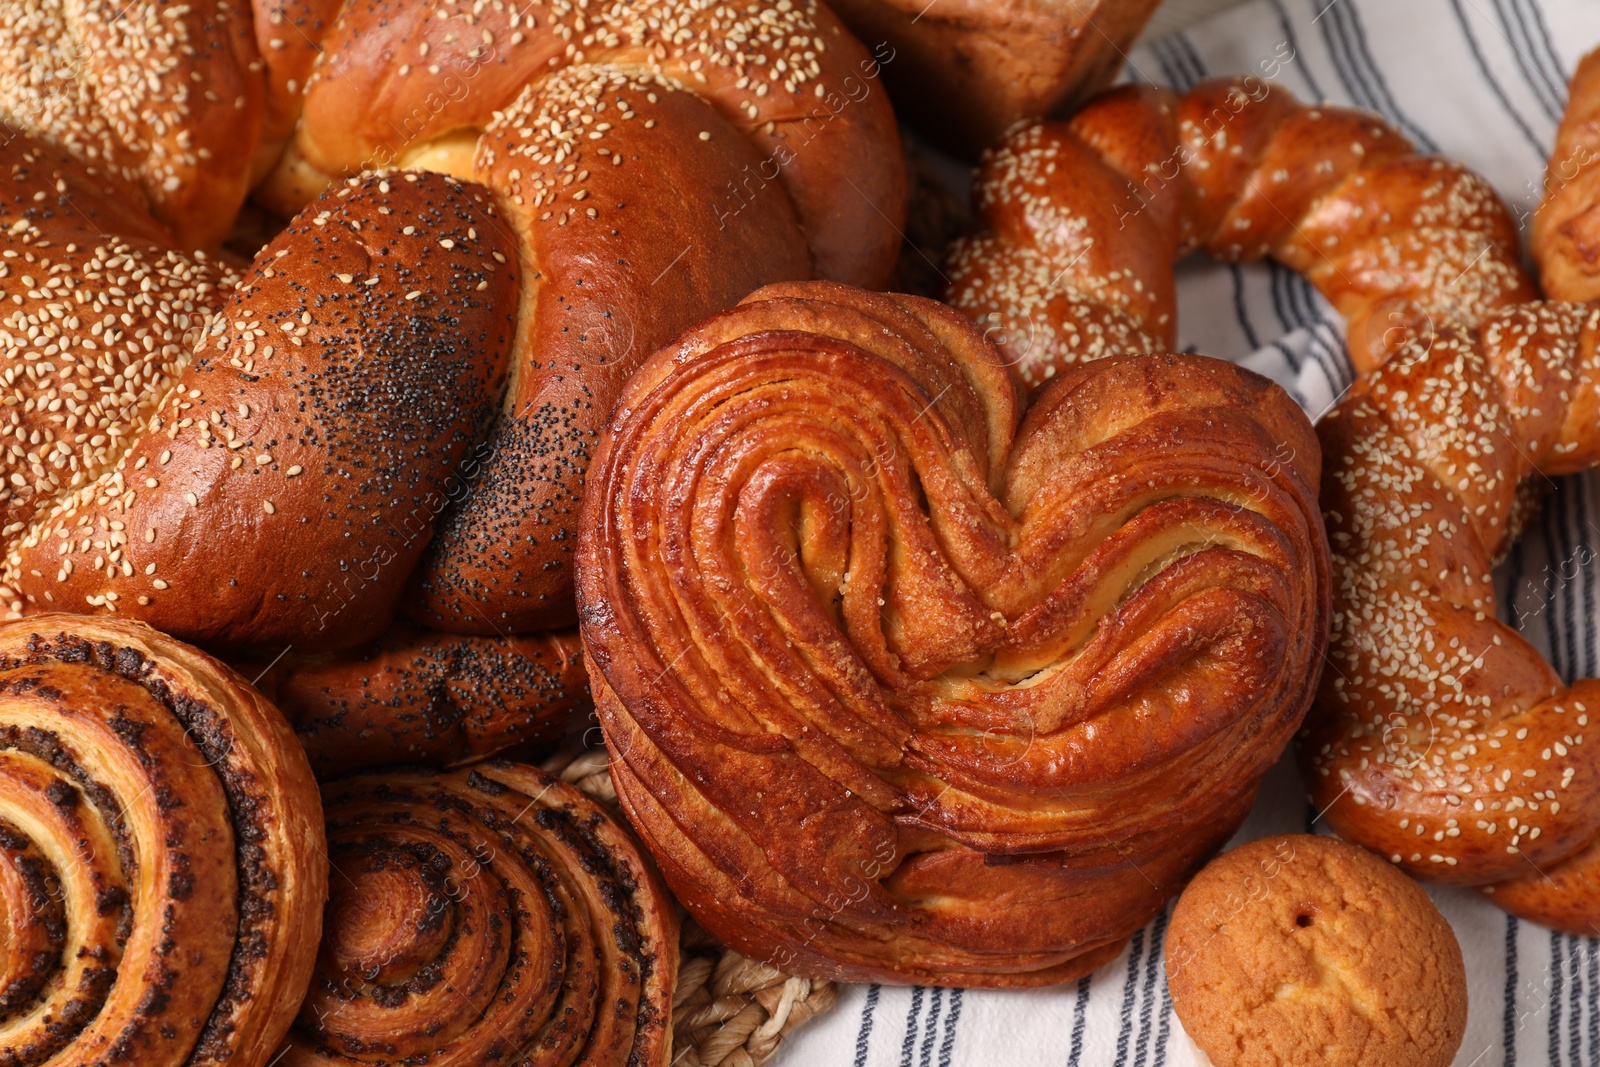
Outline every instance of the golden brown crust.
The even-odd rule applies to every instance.
[[[1600,936],[1600,835],[1584,847],[1542,870],[1531,870],[1521,877],[1483,887],[1482,891],[1494,904],[1519,917],[1578,937],[1591,938]]]
[[[263,92],[248,0],[208,0],[175,8],[101,0],[70,4],[54,0],[19,0],[8,6],[0,44],[0,119],[119,177],[140,191],[137,199],[172,231],[181,249],[210,248],[220,243],[246,194],[261,124]]]
[[[1539,267],[1541,288],[1547,297],[1558,300],[1587,301],[1600,298],[1600,50],[1586,55],[1580,62],[1569,85],[1567,106],[1547,165],[1543,198],[1534,217],[1530,241],[1531,251]]]
[[[121,179],[19,133],[8,131],[0,148],[0,227],[8,244],[0,261],[0,297],[6,309],[0,344],[0,537],[10,543],[42,509],[101,475],[127,448],[127,433],[148,419],[237,278],[214,258],[175,251],[164,227],[143,210],[139,191]],[[5,608],[15,608],[15,589],[1,594]]]
[[[530,766],[496,761],[472,770],[443,773],[407,771],[345,779],[325,786],[331,864],[345,876],[333,886],[319,968],[290,1039],[285,1066],[428,1063],[448,1067],[494,1060],[539,1064],[587,1063],[602,1067],[662,1067],[669,1061],[671,1004],[678,966],[678,925],[673,905],[641,848],[621,825],[579,790]]]
[[[349,647],[383,630],[431,536],[433,522],[463,481],[459,469],[493,410],[508,367],[521,280],[513,245],[502,235],[489,191],[439,175],[407,173],[353,179],[320,201],[263,252],[154,414],[116,463],[89,484],[65,496],[14,540],[2,573],[26,608],[127,613],[189,640],[234,648],[313,641],[318,648]]]
[[[1110,83],[1123,63],[1125,54],[1160,0],[938,0],[834,0],[831,6],[881,61],[902,113],[940,143],[971,157],[996,141],[1011,126],[1021,120],[1067,110]]]
[[[719,174],[757,171],[763,161],[746,138],[697,95],[652,78],[610,73],[601,68],[584,75],[572,71],[540,83],[493,123],[479,141],[477,176],[504,192],[514,229],[525,236],[527,261],[538,265],[536,282],[525,295],[516,382],[485,445],[485,458],[452,508],[441,519],[437,544],[416,575],[409,615],[427,626],[463,633],[519,632],[573,623],[572,561],[584,474],[604,420],[627,378],[658,344],[775,278],[808,276],[810,256],[789,201],[775,183],[751,190],[737,203],[684,196],[682,190],[713,187]],[[573,110],[573,100],[598,100],[594,108]],[[559,165],[547,163],[554,142],[563,159]],[[612,127],[596,133],[596,119]]]
[[[312,656],[286,653],[274,661],[245,661],[237,665],[288,717],[320,777],[397,764],[462,765],[503,753],[513,754],[559,737],[579,722],[590,701],[578,635],[572,631],[503,638],[439,634],[400,624],[371,645],[343,654]]]
[[[1306,708],[1327,616],[1325,548],[1313,498],[1318,452],[1309,424],[1280,389],[1222,362],[1176,355],[1102,362],[1067,374],[1022,417],[1017,384],[968,321],[933,302],[814,283],[772,286],[659,351],[630,382],[598,453],[580,541],[580,605],[585,645],[619,796],[680,897],[719,940],[788,970],[831,977],[1026,985],[1069,980],[1105,961],[1229,832]]]
[[[1527,304],[1492,315],[1474,334],[1443,330],[1417,339],[1367,377],[1318,428],[1325,444],[1324,503],[1336,569],[1334,639],[1318,705],[1300,742],[1311,799],[1333,827],[1421,877],[1474,884],[1519,877],[1579,849],[1600,832],[1600,771],[1585,745],[1590,707],[1600,708],[1600,682],[1588,678],[1565,687],[1547,662],[1512,628],[1498,621],[1491,569],[1509,534],[1519,483],[1540,473],[1553,478],[1597,463],[1594,409],[1600,394],[1600,324],[1591,305]]]
[[[767,282],[817,275],[876,287],[888,281],[907,197],[897,132],[870,59],[822,4],[814,2],[751,9],[617,1],[596,12],[563,5],[532,15],[504,2],[458,10],[376,2],[347,4],[327,38],[286,163],[293,184],[386,161],[441,169],[485,182],[505,196],[517,221],[536,288],[527,293],[515,385],[470,492],[443,518],[437,550],[417,578],[411,617],[426,625],[464,633],[520,632],[572,623],[572,555],[584,473],[601,425],[626,377],[656,346]]]
[[[1447,1067],[1460,1045],[1468,1016],[1466,976],[1460,948],[1447,922],[1418,885],[1367,851],[1333,838],[1294,834],[1255,840],[1212,861],[1185,889],[1173,913],[1165,948],[1166,971],[1174,1008],[1186,1031],[1218,1067]]]
[[[551,91],[545,80],[582,88],[594,74],[619,73],[686,88],[700,96],[774,166],[759,173],[739,170],[706,173],[705,197],[727,193],[733,210],[756,189],[776,182],[792,200],[810,246],[816,275],[862,285],[887,280],[898,245],[894,228],[904,216],[905,184],[892,112],[875,82],[877,68],[824,4],[809,0],[776,6],[685,5],[668,0],[610,0],[597,8],[557,5],[534,13],[505,0],[457,7],[378,0],[349,0],[324,44],[325,56],[310,80],[292,152],[317,172],[334,176],[372,165],[436,166],[470,178],[455,167],[472,166],[478,135],[527,91]],[[617,148],[632,152],[620,125],[614,132]],[[590,98],[575,94],[567,103],[585,108]]]
[[[328,878],[321,809],[308,762],[282,717],[236,674],[211,658],[136,622],[53,615],[0,625],[0,860],[9,900],[25,904],[7,919],[46,951],[27,959],[8,946],[1,971],[13,978],[0,996],[7,1018],[7,1052],[24,1064],[63,1056],[68,1060],[266,1067],[278,1050],[312,970]]]
[[[1204,81],[1184,95],[1147,87],[1125,87],[1098,96],[1066,123],[1035,123],[1015,130],[985,158],[973,195],[984,229],[951,249],[948,301],[990,328],[1028,382],[1037,384],[1074,361],[1123,352],[1172,347],[1176,332],[1172,264],[1197,247],[1229,262],[1272,256],[1306,275],[1350,321],[1351,354],[1363,372],[1386,358],[1404,334],[1396,308],[1420,309],[1435,326],[1476,324],[1488,312],[1535,296],[1520,267],[1515,225],[1486,182],[1458,164],[1417,155],[1400,135],[1377,118],[1355,110],[1306,105],[1257,78]]]
[[[1172,258],[1198,247],[1228,261],[1270,256],[1305,274],[1346,317],[1359,380],[1319,426],[1323,460],[1322,502],[1334,554],[1333,631],[1319,701],[1301,737],[1302,764],[1313,803],[1335,829],[1422,877],[1476,884],[1521,877],[1583,847],[1600,832],[1600,771],[1584,754],[1588,708],[1600,695],[1593,679],[1567,687],[1517,632],[1497,621],[1491,567],[1519,532],[1532,480],[1588,469],[1600,461],[1600,319],[1589,305],[1528,303],[1533,289],[1520,268],[1512,219],[1481,178],[1453,164],[1417,155],[1399,134],[1374,117],[1344,109],[1306,106],[1257,80],[1204,82],[1186,95],[1135,86],[1103,94],[1067,124],[1039,124],[1016,131],[991,156],[974,195],[991,229],[955,249],[951,301],[998,330],[1026,376],[1039,381],[1074,361],[1172,339]]]
[[[47,203],[89,184],[113,234],[152,244],[186,288],[159,301],[219,309],[232,276],[212,280],[172,248],[217,243],[236,213],[245,183],[263,177],[257,196],[286,217],[350,174],[394,164],[489,185],[468,194],[485,246],[507,269],[477,307],[461,307],[450,276],[415,275],[403,289],[367,291],[379,331],[430,304],[463,315],[462,336],[485,336],[479,311],[497,309],[509,325],[475,373],[495,417],[463,400],[453,425],[435,425],[452,492],[432,492],[445,472],[424,461],[418,494],[390,493],[406,531],[364,529],[365,546],[289,538],[296,562],[262,583],[176,563],[171,550],[156,553],[157,575],[127,574],[117,535],[187,524],[191,533],[238,527],[260,548],[276,500],[258,478],[238,499],[207,500],[206,488],[239,484],[201,462],[158,504],[134,500],[140,485],[98,485],[92,499],[62,500],[119,461],[190,354],[190,341],[164,328],[159,358],[136,348],[138,379],[111,379],[118,404],[83,435],[95,442],[86,470],[55,475],[79,445],[26,424],[1,490],[3,537],[53,503],[65,519],[9,545],[3,594],[10,612],[131,604],[163,628],[222,645],[304,642],[354,644],[375,636],[399,608],[428,627],[488,637],[572,623],[572,551],[585,470],[601,424],[625,378],[657,345],[766,282],[817,275],[877,286],[891,275],[907,196],[897,129],[872,60],[819,0],[745,7],[628,0],[534,11],[508,0],[469,4],[372,0],[204,0],[167,19],[160,4],[26,0],[21,17],[0,25],[0,121],[24,134],[7,152],[36,156],[18,182]],[[338,295],[365,263],[316,270],[279,271],[281,293],[262,295],[259,275],[226,312],[232,325],[263,301],[279,312]],[[104,57],[129,51],[162,68],[123,94],[106,90]],[[461,242],[454,219],[415,218],[414,244]],[[202,589],[196,618],[165,596],[176,575]],[[21,401],[56,398],[29,367]],[[125,296],[123,270],[80,293]],[[187,370],[179,403],[193,402],[204,353]],[[339,493],[319,525],[342,539]],[[55,243],[81,224],[57,219],[38,233]],[[329,217],[303,216],[291,233],[314,237]],[[425,407],[409,392],[376,419]],[[185,505],[187,491],[206,504],[203,524]],[[353,501],[380,525],[375,499]],[[396,488],[365,479],[360,496]],[[108,130],[127,134],[128,144],[107,147]],[[193,160],[206,160],[205,182],[193,180]],[[96,402],[68,388],[67,405]],[[55,253],[56,270],[84,265]],[[369,327],[361,346],[383,349]]]

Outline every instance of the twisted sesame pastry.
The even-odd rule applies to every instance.
[[[248,3],[208,0],[178,7],[141,0],[13,0],[0,24],[0,120],[130,187],[130,208],[149,212],[180,249],[213,248],[221,242],[249,188],[252,160],[263,115],[264,87]]]
[[[1581,679],[1566,687],[1547,661],[1512,628],[1497,620],[1491,565],[1512,541],[1521,482],[1591,469],[1600,461],[1600,359],[1597,309],[1583,304],[1531,303],[1494,312],[1474,331],[1447,328],[1419,335],[1358,384],[1318,428],[1324,447],[1324,505],[1336,565],[1334,638],[1318,704],[1299,743],[1311,800],[1340,834],[1374,849],[1418,877],[1471,884],[1550,875],[1600,833],[1600,766],[1586,742],[1590,709],[1600,710],[1600,680]],[[1558,913],[1541,911],[1539,887],[1524,887],[1514,895],[1489,897],[1534,920],[1573,929]],[[1600,920],[1600,901],[1590,898],[1590,921]]]
[[[1184,95],[1150,86],[1128,86],[1100,95],[1066,123],[1040,122],[1015,130],[986,157],[973,192],[982,230],[951,248],[947,300],[989,328],[1028,384],[1038,384],[1073,362],[1121,352],[1171,349],[1176,340],[1174,263],[1197,249],[1228,262],[1271,257],[1305,274],[1350,322],[1351,355],[1362,372],[1383,361],[1419,313],[1437,324],[1476,324],[1487,311],[1535,296],[1518,263],[1515,227],[1485,180],[1455,163],[1418,155],[1401,135],[1374,116],[1349,109],[1306,105],[1255,77],[1203,82]]]
[[[906,192],[896,130],[872,60],[817,0],[736,8],[709,0],[546,4],[300,0],[206,0],[190,5],[27,0],[0,23],[0,118],[9,124],[6,163],[18,185],[7,212],[7,248],[68,268],[44,285],[31,269],[0,279],[15,309],[9,382],[24,413],[98,401],[88,383],[53,393],[60,363],[97,360],[101,342],[72,302],[134,303],[161,324],[106,323],[137,364],[107,384],[119,407],[96,415],[85,458],[74,427],[25,427],[0,477],[32,500],[48,490],[60,515],[14,534],[4,578],[13,612],[46,608],[133,612],[177,634],[218,645],[317,642],[317,650],[366,642],[398,610],[430,628],[489,637],[571,622],[571,555],[584,471],[600,425],[626,375],[660,342],[767,281],[816,275],[879,285],[891,271]],[[319,520],[340,549],[321,543],[264,582],[205,580],[163,599],[180,572],[125,573],[121,538],[181,536],[192,555],[219,527],[203,527],[183,506],[219,476],[153,471],[160,455],[129,452],[144,418],[166,431],[189,418],[221,446],[252,441],[238,461],[258,474],[238,523],[249,549],[294,491],[272,487],[289,469],[316,470],[320,445],[261,432],[260,419],[188,379],[217,367],[348,343],[363,356],[396,357],[397,343],[452,345],[438,327],[459,314],[461,342],[495,347],[503,366],[479,374],[482,397],[421,394],[427,375],[399,379],[359,433],[425,418],[438,443],[417,481],[437,484],[436,460],[457,470],[455,491],[386,505],[410,525],[385,543],[359,522],[373,556],[345,552],[342,499]],[[364,218],[353,201],[317,207],[271,249],[236,296],[227,272],[183,250],[216,244],[253,181],[260,198],[289,214],[363,169],[394,165],[460,179],[466,192],[444,217]],[[137,257],[173,257],[156,277],[155,303],[129,295],[122,243]],[[328,320],[357,305],[368,317],[358,337]],[[331,587],[314,566],[332,555],[350,566]],[[159,384],[180,373],[214,410]],[[85,237],[78,193],[93,184],[85,213],[110,220]],[[396,472],[363,468],[362,491]],[[370,384],[393,372],[375,364],[357,377]],[[201,347],[195,337],[209,312],[219,313]],[[410,462],[398,447],[384,461]]]
[[[1546,170],[1544,196],[1535,215],[1530,243],[1544,293],[1553,300],[1592,301],[1600,297],[1600,265],[1600,231],[1595,208],[1600,191],[1594,171],[1600,160],[1600,134],[1596,127],[1596,102],[1600,89],[1600,51],[1583,57],[1569,86],[1568,102]],[[1560,862],[1522,873],[1521,877],[1483,889],[1499,906],[1517,915],[1580,936],[1600,935],[1600,835],[1596,835],[1587,845]],[[1593,350],[1593,321],[1587,319],[1581,343]],[[1593,424],[1600,415],[1592,406],[1578,415]],[[1563,747],[1572,743],[1563,735]]]
[[[0,1046],[7,1064],[115,1063],[263,1067],[272,1062],[311,976],[328,883],[320,800],[305,757],[282,717],[236,674],[215,660],[135,621],[51,615],[0,625],[0,902],[7,933],[0,945]]]
[[[671,1005],[678,964],[678,924],[674,908],[646,855],[628,831],[581,791],[531,766],[498,761],[460,772],[404,771],[342,779],[324,786],[330,864],[335,871],[318,968],[281,1061],[285,1066],[425,1063],[442,1066],[486,1063],[660,1067],[669,1062]]]
[[[1418,156],[1380,120],[1344,109],[1303,107],[1278,91],[1249,81],[1206,83],[1182,98],[1160,89],[1120,89],[1093,102],[1068,125],[1044,124],[1019,130],[994,153],[975,196],[992,229],[955,249],[954,303],[1003,329],[1005,346],[1026,377],[1038,381],[1080,360],[1171,343],[1173,256],[1198,247],[1230,261],[1271,256],[1305,273],[1345,316],[1359,380],[1319,427],[1323,461],[1322,498],[1335,566],[1333,631],[1319,698],[1299,741],[1304,774],[1313,803],[1341,835],[1370,847],[1416,876],[1472,884],[1519,880],[1490,898],[1530,918],[1587,933],[1600,913],[1576,923],[1570,902],[1583,877],[1560,864],[1600,833],[1600,778],[1584,740],[1600,682],[1587,678],[1567,687],[1530,644],[1497,619],[1490,567],[1516,539],[1532,481],[1592,468],[1600,458],[1596,310],[1584,304],[1528,303],[1533,289],[1520,270],[1511,218],[1483,181],[1457,165]]]
[[[271,684],[290,674],[281,694],[322,771],[431,758],[458,763],[560,731],[587,694],[574,636],[538,635],[506,638],[391,632],[382,649],[339,655],[326,651],[374,637],[387,625],[440,515],[483,450],[475,445],[505,379],[518,274],[514,247],[484,224],[498,218],[488,192],[436,175],[392,175],[344,185],[274,240],[245,275],[170,247],[149,215],[129,209],[138,196],[116,179],[18,135],[0,150],[12,162],[4,202],[16,248],[0,259],[0,284],[26,300],[0,326],[20,370],[11,372],[1,507],[10,551],[0,567],[12,611],[63,608],[130,612],[191,639],[228,647],[270,644],[250,678],[278,656]],[[390,317],[396,304],[413,309],[402,329]],[[311,294],[306,279],[327,281],[328,290]]]
[[[1315,506],[1318,449],[1309,422],[1281,389],[1219,360],[1159,354],[1076,367],[1025,407],[1018,382],[968,321],[935,302],[816,282],[769,286],[655,354],[629,384],[599,447],[583,519],[579,561],[582,634],[618,797],[690,913],[723,944],[798,976],[1010,986],[1065,982],[1108,960],[1236,826],[1310,703],[1327,620],[1326,544]]]
[[[579,639],[574,630],[498,638],[440,634],[400,624],[366,647],[344,654],[300,655],[290,652],[270,661],[239,662],[237,666],[290,720],[320,778],[381,766],[412,764],[452,766],[475,762],[498,754],[524,751],[566,734],[590,701]]]
[[[238,274],[207,254],[179,252],[163,227],[140,206],[141,194],[127,183],[7,126],[0,128],[0,227],[5,235],[0,257],[0,345],[5,358],[0,406],[0,537],[10,542],[63,495],[84,488],[117,462],[129,443],[129,433],[148,421],[212,319],[239,281]],[[7,606],[15,609],[15,590],[4,593]]]

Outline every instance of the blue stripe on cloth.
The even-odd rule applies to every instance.
[[[1208,76],[1206,67],[1189,38],[1181,33],[1172,35],[1170,39],[1176,51],[1182,55],[1185,67],[1190,76],[1190,81],[1181,88],[1187,89]]]
[[[1485,81],[1500,104],[1502,109],[1512,121],[1532,150],[1536,167],[1542,166],[1547,152],[1541,140],[1514,106],[1496,77],[1479,47],[1466,13],[1462,6],[1463,0],[1450,0],[1464,39],[1471,55]],[[1527,73],[1524,67],[1525,78]]]
[[[1540,41],[1542,23],[1533,21],[1539,19],[1536,11],[1530,19],[1523,5],[1514,0],[1494,0],[1496,12],[1505,31],[1505,36],[1525,81],[1550,123],[1559,122],[1565,102],[1565,79],[1561,75],[1559,62],[1551,51],[1547,35]]]
[[[1271,5],[1275,11],[1284,40],[1289,46],[1296,60],[1295,68],[1305,82],[1311,99],[1316,102],[1326,101],[1326,96],[1316,79],[1309,64],[1305,62],[1291,22],[1282,0],[1270,0]]]
[[[1154,1051],[1153,1067],[1164,1067],[1173,1016],[1173,1006],[1168,985],[1164,978],[1161,984],[1161,1004],[1160,1021]]]
[[[1580,939],[1570,936],[1566,936],[1569,964],[1568,980],[1571,984],[1569,1022],[1568,1022],[1570,1062],[1575,1065],[1581,1064],[1582,1013],[1585,1002],[1585,992],[1583,982],[1579,972],[1581,945]]]
[[[1245,300],[1245,286],[1243,273],[1238,264],[1229,264],[1233,292],[1235,317],[1245,337],[1250,350],[1254,351],[1263,347],[1249,315]],[[1287,349],[1283,349],[1287,357]]]
[[[1164,84],[1170,87],[1182,84],[1184,77],[1180,72],[1178,64],[1167,41],[1163,39],[1151,45],[1150,50],[1156,58]]]
[[[1546,510],[1548,520],[1546,524],[1551,551],[1547,557],[1547,580],[1553,588],[1553,603],[1552,628],[1555,634],[1551,650],[1551,664],[1564,681],[1570,681],[1577,666],[1578,642],[1573,591],[1563,578],[1574,555],[1571,533],[1573,492],[1578,488],[1570,477],[1559,482]]]
[[[1561,996],[1563,981],[1560,964],[1562,949],[1562,935],[1551,930],[1549,937],[1550,953],[1550,965],[1548,971],[1550,991],[1548,1002],[1548,1051],[1551,1067],[1560,1067],[1560,1048],[1559,1041],[1561,1010]]]
[[[919,1028],[918,1022],[925,993],[925,986],[913,986],[911,1004],[907,1014],[906,1027],[903,1040],[900,1067],[912,1067],[915,1044],[915,1038]]]
[[[1086,976],[1079,980],[1077,995],[1074,1007],[1074,1020],[1070,1038],[1070,1046],[1067,1067],[1080,1067],[1080,1061],[1083,1048],[1087,1009],[1091,993],[1092,977]]]
[[[1514,916],[1506,914],[1505,955],[1505,989],[1504,993],[1502,1067],[1515,1067],[1518,999],[1518,948],[1517,939],[1518,919]]]
[[[1357,6],[1346,3],[1336,3],[1324,9],[1318,21],[1341,80],[1359,105],[1376,112],[1403,131],[1419,148],[1428,153],[1437,153],[1438,147],[1429,135],[1402,113],[1390,90],[1385,77],[1372,56]],[[1314,5],[1321,0],[1309,0]]]
[[[856,1043],[853,1067],[862,1067],[866,1064],[877,1005],[881,994],[881,986],[873,983],[868,989],[865,1003],[863,1009]]]
[[[957,1036],[957,1029],[961,1012],[964,990],[957,987],[951,991],[949,1009],[945,1022],[944,1034],[939,1051],[938,1067],[950,1067]]]
[[[1121,1065],[1126,1064],[1128,1047],[1131,1035],[1134,1003],[1136,998],[1138,968],[1142,958],[1146,934],[1144,929],[1140,929],[1133,935],[1123,991],[1123,999],[1119,1010],[1120,1020],[1120,1028],[1116,1048],[1116,1064]]]
[[[1564,109],[1566,100],[1566,87],[1571,77],[1555,48],[1540,4],[1534,0],[1513,0],[1519,10],[1526,9],[1526,20],[1530,27],[1530,38],[1534,43],[1534,55],[1539,58],[1540,65],[1552,74],[1554,94],[1552,100],[1558,116]]]
[[[1583,676],[1592,677],[1600,670],[1600,660],[1597,656],[1597,609],[1596,590],[1594,541],[1590,535],[1600,536],[1600,528],[1596,525],[1592,503],[1598,483],[1592,474],[1570,478],[1577,497],[1576,536],[1583,553],[1574,560],[1581,578],[1582,604],[1581,614],[1582,638],[1581,656],[1574,666]]]
[[[1155,988],[1157,980],[1161,975],[1161,966],[1163,955],[1164,937],[1169,917],[1165,908],[1156,918],[1151,928],[1150,949],[1145,966],[1145,977],[1139,1013],[1139,1027],[1133,1063],[1136,1067],[1142,1067],[1145,1061],[1152,1033],[1152,1008],[1155,1001]]]
[[[938,1023],[942,1014],[945,990],[943,987],[935,987],[932,991],[928,1015],[922,1024],[923,1036],[919,1067],[931,1067],[933,1049],[938,1033]]]

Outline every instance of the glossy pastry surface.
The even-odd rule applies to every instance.
[[[1012,373],[965,319],[931,302],[816,283],[766,288],[657,353],[628,387],[599,454],[580,558],[582,630],[619,796],[684,903],[724,943],[788,969],[840,978],[1004,985],[1062,982],[1104,962],[1231,831],[1308,705],[1328,623],[1327,550],[1315,505],[1318,449],[1308,421],[1278,387],[1222,362],[1189,356],[1128,357],[1075,368],[1026,406]]]

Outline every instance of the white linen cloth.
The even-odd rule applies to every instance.
[[[1255,0],[1181,33],[1140,48],[1129,56],[1128,77],[1184,88],[1205,76],[1276,71],[1275,82],[1303,98],[1371,109],[1393,123],[1421,148],[1463,161],[1486,176],[1527,226],[1565,99],[1566,82],[1583,51],[1600,44],[1600,0]],[[1171,1010],[1160,958],[1169,910],[1136,935],[1123,957],[1080,982],[1047,990],[1022,992],[865,986],[844,987],[837,1008],[798,1031],[773,1063],[777,1067],[1191,1067],[1202,1062]],[[1600,1064],[1600,945],[1514,920],[1464,889],[1429,889],[1460,941],[1470,977],[1470,1018],[1457,1067]],[[1314,417],[1327,409],[1350,381],[1341,320],[1302,278],[1274,265],[1226,266],[1195,260],[1179,270],[1180,347],[1237,361],[1280,382]],[[1517,623],[1566,678],[1600,675],[1600,576],[1600,478],[1589,474],[1560,482],[1539,519],[1498,573],[1504,618]],[[1287,759],[1274,770],[1238,840],[1307,829],[1314,816]]]

